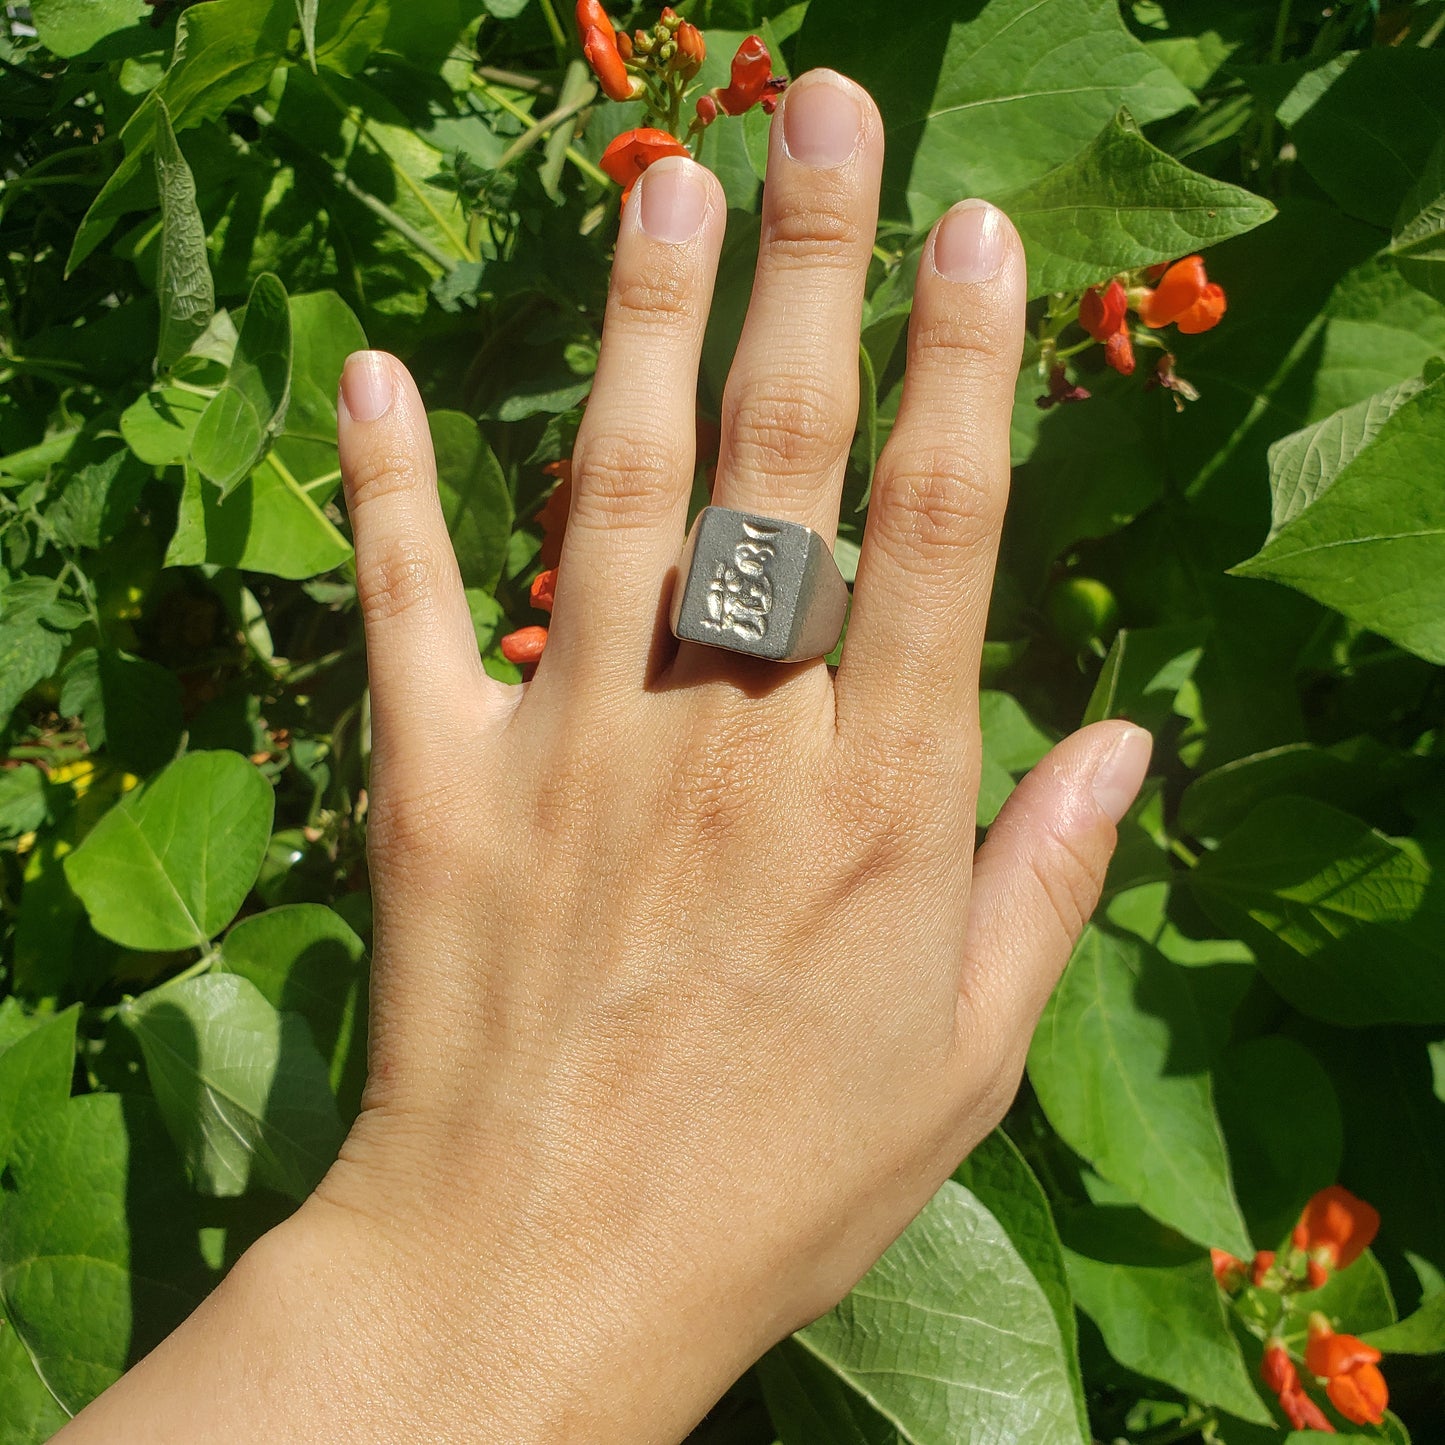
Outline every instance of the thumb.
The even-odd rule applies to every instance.
[[[1059,743],[1023,780],[1004,805],[976,857],[963,960],[963,1005],[986,1013],[991,1029],[1028,1037],[1098,900],[1117,839],[1116,825],[1136,798],[1147,772],[1153,744],[1148,732],[1124,721],[1094,723]]]

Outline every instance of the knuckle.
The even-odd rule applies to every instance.
[[[783,203],[770,218],[764,240],[768,260],[788,270],[802,264],[812,273],[820,269],[851,271],[865,238],[855,202],[848,190],[840,189],[809,197],[806,203]]]
[[[971,376],[985,376],[1006,370],[1012,380],[1013,368],[1006,368],[1003,343],[997,327],[981,317],[947,314],[929,317],[918,322],[913,337],[913,347],[916,352],[942,362],[952,370],[960,370]]]
[[[382,622],[430,605],[440,569],[438,560],[430,546],[417,538],[404,536],[394,539],[374,556],[358,567],[357,582],[358,599],[364,623],[369,625]]]
[[[1096,906],[1102,884],[1102,873],[1077,836],[1066,830],[1052,828],[1043,833],[1043,847],[1030,854],[1029,866],[1054,915],[1071,945],[1078,938]]]
[[[412,491],[419,484],[415,460],[404,451],[372,446],[350,461],[345,473],[349,508],[354,513],[384,499]]]
[[[697,317],[698,305],[694,279],[686,267],[652,258],[647,266],[615,277],[610,296],[610,319],[630,329],[691,323]]]
[[[904,556],[913,555],[928,563],[960,547],[975,548],[991,544],[1002,523],[1008,485],[1002,477],[995,479],[976,457],[960,449],[931,447],[886,458],[875,483],[875,504],[884,539]]]
[[[807,480],[810,493],[819,468],[846,451],[852,441],[856,408],[846,408],[846,398],[812,385],[793,383],[780,390],[750,382],[744,385],[730,405],[725,431],[730,437],[733,460],[757,469],[770,478]]]
[[[632,434],[599,433],[580,440],[574,457],[573,520],[605,528],[651,525],[666,519],[679,499],[675,480],[686,469],[672,442]]]

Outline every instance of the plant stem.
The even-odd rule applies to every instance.
[[[559,106],[539,120],[509,145],[497,162],[496,169],[503,170],[559,125],[573,117],[593,102],[597,93],[596,86],[589,83],[584,93],[571,102]]]
[[[569,43],[566,33],[561,25],[555,9],[551,0],[539,0],[539,4],[560,58],[565,58]]]
[[[1275,155],[1275,135],[1276,117],[1274,107],[1264,100],[1258,147],[1258,158],[1260,170],[1260,189],[1268,194],[1272,180]],[[1280,0],[1268,63],[1275,65],[1281,62],[1290,14],[1291,0]]]
[[[533,117],[514,102],[485,82],[478,73],[474,73],[473,79],[486,97],[522,121],[532,123]],[[568,159],[587,175],[605,185],[611,186],[610,178],[569,143],[565,153]]]

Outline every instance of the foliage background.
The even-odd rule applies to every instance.
[[[1039,1030],[1016,1107],[850,1298],[742,1379],[696,1436],[712,1442],[1278,1441],[1289,1433],[1258,1386],[1260,1301],[1230,1307],[1213,1283],[1207,1248],[1275,1248],[1314,1189],[1339,1179],[1383,1213],[1376,1249],[1305,1301],[1384,1347],[1396,1416],[1357,1438],[1445,1439],[1445,912],[1441,718],[1445,653],[1445,63],[1442,4],[976,0],[963,4],[693,0],[678,7],[706,31],[710,86],[745,33],[761,33],[781,70],[832,64],[872,89],[889,125],[885,199],[860,356],[863,398],[837,555],[851,575],[874,460],[896,407],[910,286],[925,228],[958,196],[1002,202],[1026,234],[1038,335],[1057,330],[1082,286],[1203,247],[1230,300],[1224,324],[1176,346],[1196,404],[1103,370],[1097,347],[1074,362],[1093,399],[1041,412],[1036,349],[1021,372],[1014,430],[1015,490],[994,602],[983,699],[986,825],[1020,773],[1084,716],[1128,715],[1156,733],[1155,775],[1124,827],[1106,898]],[[444,499],[488,670],[516,680],[495,640],[528,621],[549,462],[567,456],[596,354],[617,196],[595,162],[639,107],[599,103],[569,27],[546,0],[31,0],[0,23],[0,849],[0,1443],[41,1441],[165,1332],[321,1176],[358,1104],[363,1079],[369,900],[364,851],[369,734],[362,647],[333,436],[341,359],[366,342],[403,355],[432,407]],[[708,438],[749,291],[768,119],[757,109],[704,135],[731,209],[699,392],[700,438]]]

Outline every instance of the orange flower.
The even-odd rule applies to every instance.
[[[1261,1375],[1268,1388],[1278,1396],[1299,1388],[1297,1370],[1287,1348],[1281,1340],[1274,1338],[1266,1344],[1261,1365]]]
[[[1105,342],[1124,326],[1127,310],[1127,295],[1121,283],[1116,278],[1101,292],[1096,286],[1084,292],[1079,305],[1079,323],[1095,341]]]
[[[1145,292],[1138,302],[1138,313],[1148,327],[1155,329],[1173,323],[1200,299],[1208,283],[1203,258],[1198,255],[1190,255],[1170,265],[1153,289]]]
[[[630,100],[644,88],[641,81],[629,76],[612,33],[591,26],[582,38],[584,55],[598,79],[604,93],[614,101]]]
[[[534,663],[541,657],[547,641],[548,629],[543,626],[526,626],[500,638],[499,649],[506,660],[518,665]]]
[[[1337,1433],[1334,1426],[1315,1403],[1302,1389],[1297,1387],[1280,1395],[1281,1407],[1291,1425],[1297,1429],[1308,1429],[1330,1434]]]
[[[1378,1231],[1381,1219],[1377,1210],[1339,1185],[1332,1185],[1315,1194],[1306,1206],[1296,1231],[1295,1244],[1309,1253],[1312,1259],[1329,1269],[1347,1268],[1370,1246]]]
[[[771,58],[766,45],[758,35],[748,35],[740,45],[731,62],[731,78],[729,86],[714,91],[717,103],[724,112],[733,116],[742,114],[762,98],[768,85],[771,71]]]
[[[1131,375],[1135,369],[1135,357],[1131,338],[1127,328],[1120,328],[1107,337],[1105,344],[1105,362],[1120,374],[1126,376]]]
[[[1244,1262],[1227,1251],[1213,1247],[1210,1252],[1214,1276],[1219,1286],[1227,1292],[1232,1292],[1240,1287],[1244,1282],[1246,1270]]]
[[[688,149],[667,132],[656,128],[642,127],[621,133],[605,149],[600,159],[600,166],[605,173],[623,187],[622,202],[625,206],[633,184],[646,168],[656,160],[669,155],[690,155]]]
[[[1198,300],[1175,320],[1180,332],[1184,334],[1196,334],[1212,329],[1220,321],[1226,310],[1226,299],[1224,289],[1216,283],[1207,283]]]
[[[530,601],[534,608],[550,613],[553,609],[557,576],[557,567],[551,567],[538,574],[534,579],[530,588]]]
[[[570,509],[571,485],[571,461],[566,459],[548,465],[543,470],[561,479],[539,512],[537,517],[542,533],[542,543],[539,554],[544,568],[555,568],[558,564]]]
[[[688,75],[695,74],[705,60],[706,48],[704,39],[697,27],[688,22],[682,22],[674,33],[679,55],[683,62],[680,68]]]
[[[577,0],[575,14],[579,35],[584,37],[589,29],[596,28],[603,30],[608,36],[612,35],[614,28],[611,21],[599,0]]]
[[[1306,1363],[1312,1373],[1325,1379],[1327,1394],[1337,1410],[1353,1423],[1378,1425],[1382,1422],[1388,1399],[1388,1387],[1378,1365],[1382,1353],[1353,1335],[1335,1332],[1325,1316],[1317,1311],[1310,1316]]]
[[[1258,1251],[1255,1256],[1251,1266],[1251,1283],[1256,1287],[1262,1286],[1267,1274],[1274,1266],[1276,1255],[1274,1251]]]

